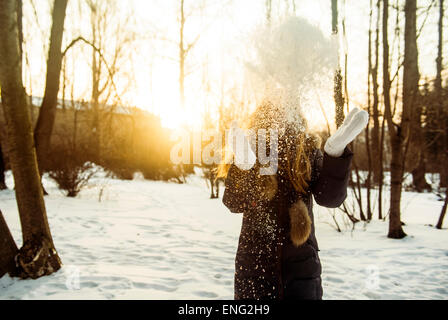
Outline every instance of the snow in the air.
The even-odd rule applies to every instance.
[[[220,201],[210,199],[206,182],[198,175],[189,177],[187,184],[146,181],[138,177],[132,181],[124,181],[108,178],[99,173],[86,189],[75,199],[64,197],[50,179],[44,178],[44,184],[50,195],[46,197],[48,217],[55,243],[64,266],[58,273],[35,280],[18,280],[5,276],[0,279],[0,299],[233,299],[234,260],[241,223],[241,215],[231,214]],[[436,223],[442,203],[435,194],[421,194],[405,192],[403,196],[403,219],[408,237],[402,240],[393,240],[386,237],[389,222],[374,221],[367,225],[359,223],[354,230],[344,225],[340,213],[336,216],[344,232],[336,232],[329,209],[316,207],[316,229],[323,269],[324,299],[448,299],[448,232],[428,225]],[[14,193],[12,176],[9,172],[7,180],[10,190],[0,192],[0,207],[19,247],[21,243],[20,225]]]

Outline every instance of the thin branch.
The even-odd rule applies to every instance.
[[[201,34],[198,34],[196,38],[187,46],[184,52],[184,56],[187,56],[189,52],[196,44],[200,38],[201,36]]]
[[[98,54],[100,58],[104,63],[108,72],[111,83],[115,92],[116,92],[116,96],[120,104],[122,104],[117,88],[113,79],[114,78],[114,74],[108,64],[100,49],[99,49],[91,42],[87,40],[84,37],[80,36],[79,37],[75,39],[66,47],[62,53],[63,58],[64,57],[69,49],[73,47],[76,43],[81,42],[83,42],[92,47]]]
[[[435,4],[435,0],[432,0],[429,6],[427,7],[425,11],[426,15],[423,21],[421,26],[418,31],[417,34],[416,38],[418,39],[421,33],[429,15],[429,13],[431,9],[434,5]]]

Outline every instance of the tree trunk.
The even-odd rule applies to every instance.
[[[378,218],[383,220],[383,205],[382,201],[384,176],[384,167],[383,163],[384,149],[384,137],[385,119],[384,115],[380,125],[379,100],[379,86],[378,82],[379,60],[379,49],[380,29],[380,25],[381,9],[380,11],[381,0],[377,0],[377,17],[375,34],[375,63],[372,71],[373,93],[373,106],[372,104],[373,113],[372,148],[372,155],[373,159],[378,159],[378,161],[373,161],[374,179],[374,184],[378,186]]]
[[[402,228],[401,217],[401,203],[402,181],[403,178],[402,171],[403,162],[401,148],[402,141],[400,133],[391,138],[391,147],[392,151],[390,168],[391,172],[391,198],[390,203],[389,226],[388,238],[400,239],[406,236]]]
[[[378,0],[377,5],[377,17],[375,35],[375,51],[374,64],[372,70],[373,98],[372,110],[373,120],[373,126],[371,139],[372,151],[372,159],[380,159],[380,125],[379,116],[380,118],[379,109],[379,93],[378,95],[379,87],[378,80],[379,58],[379,41],[380,9],[380,0]],[[382,183],[383,179],[382,170],[383,163],[380,161],[373,161],[373,180],[374,184],[378,186]]]
[[[9,273],[13,276],[16,272],[15,263],[14,259],[18,251],[17,247],[14,240],[4,219],[1,210],[0,213],[0,279],[4,274]]]
[[[213,199],[217,198],[215,196],[214,188],[215,186],[215,183],[212,171],[211,170],[210,168],[209,175],[209,180],[211,188],[211,194],[210,198]]]
[[[181,16],[180,27],[179,37],[180,35],[179,44],[179,85],[180,103],[182,108],[186,107],[185,106],[185,65],[186,51],[184,45],[184,33],[185,21],[184,4],[184,0],[181,0],[181,5],[180,12]]]
[[[403,79],[403,117],[402,122],[404,125],[409,123],[409,126],[404,126],[402,134],[410,138],[411,150],[413,154],[413,158],[417,159],[417,166],[412,171],[413,179],[413,183],[417,191],[420,192],[430,187],[425,178],[425,160],[424,156],[426,148],[421,122],[422,109],[419,91],[419,80],[420,78],[418,64],[417,34],[416,27],[416,0],[406,0],[405,5],[405,43]]]
[[[22,61],[23,55],[23,1],[21,0],[17,0],[16,3],[16,9],[17,19],[18,29],[19,43],[20,57]]]
[[[55,0],[53,9],[52,18],[53,23],[51,29],[50,44],[47,63],[46,85],[45,92],[34,133],[37,156],[40,173],[41,175],[47,168],[46,162],[48,158],[51,138],[55,120],[57,108],[57,99],[59,90],[62,59],[62,53],[61,51],[64,27],[64,22],[66,14],[67,0]]]
[[[441,130],[445,130],[443,135],[444,135],[442,143],[442,161],[440,172],[440,182],[439,187],[444,188],[448,188],[448,170],[447,166],[448,160],[448,135],[446,131],[446,129],[448,126],[448,111],[445,111],[444,120],[442,124],[446,128]]]
[[[400,217],[401,213],[400,209],[401,197],[403,167],[402,154],[402,131],[400,127],[396,128],[393,119],[390,97],[390,88],[391,84],[389,70],[389,54],[388,31],[388,0],[384,0],[383,3],[383,83],[385,114],[388,124],[388,129],[391,143],[392,155],[390,167],[391,175],[391,193],[388,237],[391,238],[400,239],[406,236],[402,228],[401,218]]]
[[[92,63],[92,94],[91,98],[92,122],[92,135],[93,155],[95,160],[100,163],[101,154],[100,147],[101,149],[100,130],[100,106],[99,99],[100,95],[99,90],[100,72],[100,65],[98,64],[97,53],[93,50]]]
[[[437,122],[439,123],[439,127],[442,133],[441,140],[442,141],[441,148],[446,152],[442,152],[441,163],[439,171],[440,179],[440,187],[448,187],[448,172],[446,164],[448,163],[448,139],[446,131],[446,119],[447,115],[445,110],[445,113],[443,109],[444,104],[442,82],[443,58],[443,29],[444,7],[444,0],[439,0],[439,11],[438,34],[438,52],[436,62],[436,70],[437,68],[435,85],[437,100]]]
[[[8,188],[7,187],[5,181],[5,165],[2,150],[1,140],[0,142],[0,190],[4,190]]]
[[[365,130],[365,144],[368,161],[368,174],[365,182],[365,186],[367,190],[367,219],[369,222],[372,218],[371,201],[372,172],[373,171],[371,154],[370,129],[370,121]],[[372,62],[372,30],[371,32],[373,9],[372,0],[370,0],[369,28],[368,33],[368,71],[367,75],[368,99],[368,104],[367,110],[370,116],[372,114],[371,107],[371,86]]]
[[[101,150],[100,113],[100,102],[99,102],[101,94],[100,86],[100,82],[102,70],[102,65],[100,55],[98,51],[94,48],[101,48],[101,34],[100,23],[98,22],[100,15],[99,9],[94,3],[91,9],[91,20],[92,44],[96,47],[92,47],[92,86],[91,99],[90,103],[92,112],[92,142],[92,156],[98,164],[101,164]]]
[[[215,174],[216,193],[216,198],[219,198],[220,188],[220,180],[216,177],[216,173]]]
[[[14,176],[16,197],[20,217],[23,240],[23,246],[19,251],[17,262],[21,269],[21,277],[28,277],[35,278],[52,273],[60,268],[61,263],[54,246],[48,223],[38,169],[28,102],[22,80],[22,65],[20,57],[17,18],[15,12],[16,1],[12,0],[0,0],[0,31],[3,33],[0,38],[0,85],[2,89],[2,104],[6,122],[11,167]]]
[[[381,125],[380,145],[379,160],[380,164],[381,162],[380,170],[380,174],[381,180],[379,181],[378,190],[378,217],[380,220],[383,219],[383,194],[384,178],[383,180],[384,174],[384,167],[383,163],[384,159],[384,151],[385,131],[385,127],[386,127],[385,123],[386,121],[384,116]]]
[[[424,150],[420,150],[420,152],[418,152],[417,167],[415,167],[412,171],[413,181],[413,185],[416,191],[418,192],[431,191],[432,187],[430,186],[426,180],[425,176],[426,172],[426,163],[425,154]],[[424,149],[423,145],[421,149]],[[418,138],[419,140],[422,138]]]
[[[438,222],[436,226],[437,229],[442,229],[443,221],[446,214],[448,202],[448,191],[447,193],[446,191],[444,204],[438,221]]]

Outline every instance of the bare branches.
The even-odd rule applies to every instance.
[[[383,90],[385,109],[385,114],[390,132],[395,135],[396,131],[395,126],[393,122],[393,118],[391,109],[390,96],[390,87],[391,83],[389,71],[389,53],[388,30],[388,18],[389,10],[388,12],[389,0],[383,0],[383,28],[382,32],[383,40]]]
[[[184,50],[185,55],[188,55],[189,51],[194,47],[200,38],[201,36],[201,34],[198,34],[194,40],[186,46],[185,51]]]
[[[121,100],[115,83],[113,79],[114,77],[115,72],[111,69],[101,50],[98,48],[90,41],[81,36],[79,36],[71,41],[69,45],[63,50],[62,55],[65,56],[68,50],[70,50],[75,44],[79,42],[83,42],[88,45],[96,52],[97,52],[99,56],[103,63],[104,63],[109,75],[109,79],[114,89],[114,90],[117,94],[117,98],[120,102],[121,104]]]
[[[428,18],[430,11],[435,4],[436,2],[436,0],[432,0],[429,6],[426,7],[424,12],[425,16],[421,26],[420,27],[417,32],[417,37],[416,35],[417,40],[419,38],[424,27]]]

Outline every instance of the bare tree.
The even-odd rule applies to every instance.
[[[370,138],[371,140],[370,131],[370,120],[365,130],[365,144],[368,162],[368,173],[365,184],[367,191],[367,220],[371,221],[372,217],[371,193],[372,181],[372,174],[373,168],[371,146]],[[372,114],[371,107],[371,86],[372,64],[372,24],[373,8],[373,4],[372,0],[370,0],[369,26],[368,37],[368,62],[367,85],[368,90],[367,97],[368,97],[367,110],[369,114]]]
[[[406,131],[401,133],[409,140],[402,142],[408,144],[411,142],[416,147],[417,157],[417,167],[412,170],[414,187],[419,191],[423,190],[427,184],[424,176],[425,172],[424,163],[424,141],[422,136],[421,123],[421,107],[418,83],[420,78],[418,66],[417,31],[416,30],[416,0],[407,0],[405,4],[405,43],[403,81],[403,103],[402,124],[404,121]]]
[[[372,111],[373,125],[371,138],[372,154],[373,159],[380,159],[380,126],[379,97],[379,86],[378,81],[379,59],[379,45],[380,11],[380,0],[378,0],[376,5],[377,9],[377,17],[375,33],[374,52],[374,61],[371,72],[373,90],[372,93],[373,97],[372,106]],[[373,161],[373,178],[374,184],[379,185],[383,181],[383,177],[381,171],[382,162],[378,161]]]
[[[59,90],[61,66],[63,56],[61,50],[66,12],[67,4],[67,0],[55,0],[54,3],[52,17],[52,25],[50,39],[50,43],[47,63],[47,67],[45,91],[43,100],[34,132],[35,143],[39,168],[41,174],[45,171],[46,167],[45,162],[49,155],[50,143],[56,116],[57,104],[57,99]]]
[[[378,188],[378,216],[381,220],[383,216],[382,211],[383,171],[383,151],[382,144],[384,133],[384,118],[382,126],[380,120],[378,70],[379,70],[379,30],[381,13],[380,8],[381,1],[377,0],[375,5],[370,0],[370,7],[368,41],[368,110],[374,127],[370,128],[370,123],[366,129],[366,148],[368,159],[368,164],[369,172],[366,180],[367,196],[367,216],[369,221],[372,217],[372,205],[370,189],[377,185]],[[374,7],[376,7],[376,12],[375,39],[373,40],[372,24],[373,18]]]
[[[388,29],[389,0],[383,0],[383,23],[382,27],[383,33],[383,92],[384,98],[385,116],[387,120],[389,136],[392,149],[391,151],[392,155],[390,167],[391,175],[391,195],[390,204],[389,227],[388,237],[400,239],[406,236],[402,228],[401,217],[400,219],[401,211],[400,210],[403,173],[403,148],[404,134],[408,131],[409,122],[403,110],[403,117],[401,126],[394,123],[390,95],[391,83],[389,69],[389,52]],[[407,15],[407,24],[409,24],[411,16]],[[406,33],[409,33],[410,26],[407,25]],[[406,6],[409,6],[408,1]]]
[[[444,7],[444,0],[439,0],[439,11],[438,34],[438,52],[436,61],[437,69],[436,79],[435,83],[437,99],[438,108],[438,118],[441,123],[441,132],[443,132],[442,139],[442,143],[445,147],[445,153],[442,155],[443,159],[442,163],[444,163],[440,171],[440,187],[447,187],[448,181],[448,171],[446,167],[446,163],[448,163],[448,155],[446,154],[446,150],[448,150],[448,140],[446,130],[443,130],[444,126],[446,123],[446,119],[442,116],[443,112],[443,100],[442,77],[442,70],[443,62],[442,58],[443,50],[443,29]],[[445,194],[445,201],[443,206],[441,212],[436,228],[441,229],[442,227],[444,218],[446,214],[448,201],[448,188]]]
[[[179,34],[179,85],[180,103],[182,108],[186,107],[185,106],[185,83],[186,73],[185,68],[186,64],[186,60],[189,54],[196,44],[200,38],[200,34],[197,35],[192,42],[188,43],[185,40],[185,28],[189,14],[186,13],[185,4],[185,0],[180,0],[180,11]]]
[[[185,60],[189,50],[188,48],[185,48],[184,41],[184,32],[186,19],[185,18],[184,0],[181,0],[180,7],[180,18],[179,41],[179,81],[180,99],[181,107],[184,108],[185,104],[185,83],[184,85],[185,79]]]
[[[22,21],[23,15],[22,0],[17,0],[16,3],[16,7],[17,23],[18,27],[19,47],[21,60],[22,60],[23,54],[22,44],[23,42],[23,28]],[[0,132],[0,190],[3,190],[8,189],[7,188],[5,181],[5,171],[6,171],[4,158],[1,137],[2,132]]]
[[[92,127],[94,151],[96,154],[97,161],[100,157],[100,148],[101,130],[99,122],[100,114],[100,97],[107,88],[107,82],[100,85],[103,69],[103,61],[99,56],[104,43],[106,24],[108,5],[100,1],[90,0],[87,2],[90,9],[91,15],[91,27],[92,37],[91,42],[94,47],[99,49],[98,51],[92,48],[92,58],[91,63],[92,81],[91,104],[93,115]]]
[[[190,1],[196,6],[187,8],[187,1],[183,0],[179,0],[178,23],[178,30],[177,39],[157,35],[152,37],[167,42],[176,46],[177,56],[175,57],[167,56],[165,57],[176,62],[179,67],[179,75],[178,79],[179,87],[179,102],[182,108],[184,108],[186,103],[185,88],[186,79],[191,72],[188,67],[188,59],[192,51],[200,40],[202,33],[198,32],[189,42],[187,38],[188,34],[187,24],[190,20],[196,11],[201,11],[206,8],[205,1]],[[219,10],[213,14],[217,17],[222,12]],[[204,26],[203,31],[209,26]],[[222,6],[224,6],[229,2],[225,2]],[[159,33],[161,31],[156,30],[155,33]]]
[[[54,246],[48,222],[38,168],[27,96],[24,89],[22,79],[22,66],[19,47],[18,27],[16,9],[16,2],[12,0],[0,0],[0,28],[2,35],[0,39],[0,85],[2,89],[2,105],[6,121],[11,166],[14,177],[16,196],[22,229],[23,245],[16,258],[18,264],[22,270],[21,276],[35,278],[53,273],[61,267],[61,262]]]
[[[414,12],[408,12],[413,10],[414,3],[410,3],[405,7],[409,9],[405,13],[406,17],[410,18],[405,20],[410,22],[406,25],[413,30],[406,29],[405,36],[405,50],[403,94],[403,102],[410,110],[410,132],[409,141],[412,145],[413,152],[416,156],[416,166],[411,170],[413,179],[413,185],[417,192],[421,192],[425,190],[431,190],[431,186],[427,182],[425,177],[426,171],[426,151],[427,153],[426,143],[422,126],[422,100],[419,91],[419,81],[420,77],[419,73],[418,62],[417,31],[413,32],[414,24]]]
[[[381,114],[380,110],[378,74],[379,70],[379,53],[381,9],[381,0],[377,0],[376,5],[376,13],[377,11],[376,19],[375,36],[374,47],[371,54],[374,54],[373,63],[371,66],[372,90],[372,97],[373,99],[371,107],[371,117],[373,121],[373,125],[370,137],[371,153],[373,174],[373,185],[378,186],[378,218],[383,220],[383,194],[384,172],[384,166],[383,162],[384,156],[384,141],[385,117],[383,116],[380,123]]]
[[[436,61],[436,66],[437,70],[435,84],[437,104],[437,112],[436,114],[438,121],[441,134],[442,147],[445,151],[442,156],[442,165],[439,171],[440,177],[440,187],[448,187],[448,170],[446,167],[446,163],[448,163],[448,155],[446,150],[448,150],[448,138],[446,130],[447,120],[446,118],[447,116],[443,109],[444,103],[442,83],[443,55],[443,30],[444,8],[444,0],[439,0],[439,10],[438,33],[438,51]]]
[[[101,0],[87,0],[87,4],[90,11],[90,19],[91,37],[89,41],[83,37],[79,37],[73,40],[66,50],[70,48],[76,43],[80,41],[88,45],[92,49],[91,62],[91,68],[92,82],[90,104],[92,115],[92,134],[93,154],[95,161],[101,162],[102,157],[101,153],[102,139],[104,127],[101,125],[106,121],[101,117],[106,114],[112,115],[116,104],[121,102],[120,95],[115,84],[114,78],[120,72],[121,64],[124,61],[126,45],[133,40],[133,33],[126,29],[129,22],[130,16],[126,14],[119,17],[117,15],[118,10],[117,3],[111,1]],[[114,98],[116,99],[108,111],[104,107]]]

